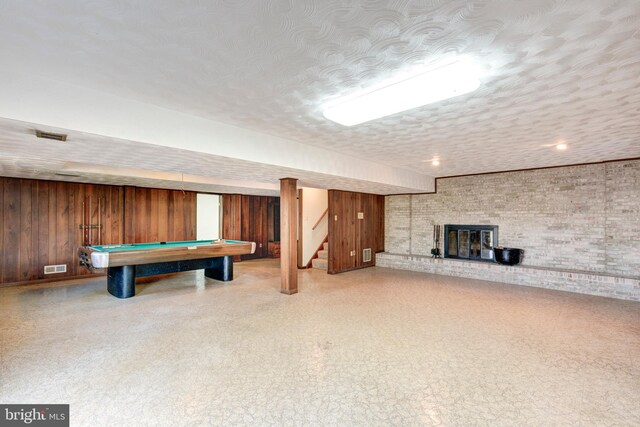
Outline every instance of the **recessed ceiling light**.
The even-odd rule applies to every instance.
[[[556,148],[559,150],[566,150],[568,147],[566,143],[560,143],[556,145]]]
[[[433,159],[432,161],[432,165],[434,166],[438,166],[440,163],[441,162],[437,159]]]
[[[480,68],[463,57],[456,60],[405,79],[385,86],[373,89],[359,96],[338,100],[336,104],[327,108],[323,112],[324,117],[345,126],[351,126],[457,96],[471,92],[477,89],[480,84]]]

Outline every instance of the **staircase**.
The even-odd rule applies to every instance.
[[[313,259],[312,260],[312,267],[316,269],[325,270],[325,272],[328,268],[328,244],[326,241],[323,245],[322,249],[317,252],[318,257]]]

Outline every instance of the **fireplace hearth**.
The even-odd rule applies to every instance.
[[[444,229],[444,258],[451,258],[464,259],[490,262],[494,262],[494,247],[498,245],[498,225],[467,225],[445,224]]]

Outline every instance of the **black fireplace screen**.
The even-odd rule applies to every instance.
[[[445,224],[444,231],[444,258],[450,258],[469,259],[483,261],[494,261],[494,253],[493,248],[498,245],[498,226],[492,225],[449,225]]]

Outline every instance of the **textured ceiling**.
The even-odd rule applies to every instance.
[[[234,193],[261,195],[279,195],[279,179],[285,177],[297,177],[299,186],[388,194],[406,192],[404,188],[377,182],[369,182],[295,169],[215,156],[187,150],[182,150],[71,131],[66,142],[38,139],[34,136],[33,125],[0,118],[0,176],[11,176],[25,178],[160,188],[171,188],[203,192]],[[50,132],[64,132],[64,130],[47,128]]]
[[[241,127],[384,164],[436,176],[442,176],[599,161],[640,156],[640,0],[405,1],[260,1],[122,2],[84,1],[5,1],[0,4],[0,52],[9,67],[67,83]],[[474,93],[350,128],[327,121],[320,112],[330,101],[453,53],[473,57],[485,70],[480,89]],[[224,163],[238,176],[270,183],[285,171],[267,166],[252,175],[253,165],[226,159]],[[182,173],[189,155],[179,156],[180,162],[167,155],[166,168]],[[340,178],[322,177],[312,185],[345,188]],[[402,189],[359,183],[361,191],[398,192]],[[129,150],[146,150],[154,147],[118,140]],[[100,163],[126,164],[126,149],[118,158],[102,159]],[[6,161],[12,139],[10,130],[4,132]],[[562,140],[570,147],[562,153],[551,147]],[[436,157],[442,161],[437,168],[424,161]]]

